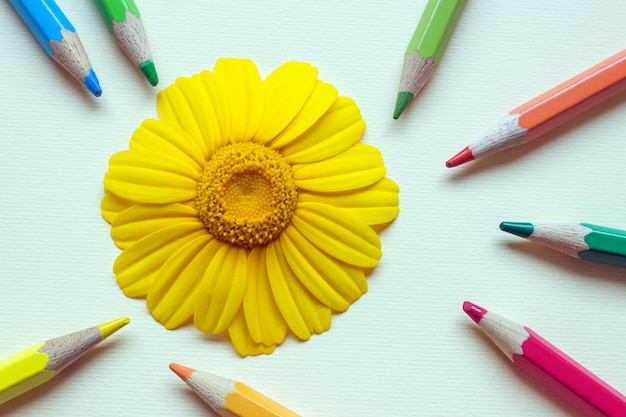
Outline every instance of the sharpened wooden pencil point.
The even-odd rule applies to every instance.
[[[100,85],[99,81],[96,75],[93,70],[89,70],[87,75],[83,80],[84,85],[94,96],[99,97],[102,95],[102,89]]]
[[[225,417],[300,417],[299,415],[243,383],[206,372],[195,370],[172,362],[168,367],[175,373],[201,398],[219,415]]]
[[[192,375],[192,374],[196,372],[196,370],[191,368],[180,365],[175,363],[170,363],[169,367],[172,371],[184,381],[187,381]]]
[[[465,302],[463,307],[467,314],[476,322],[478,326],[512,362],[544,384],[580,410],[589,417],[626,417],[626,397],[537,334],[531,329],[469,302]]]
[[[531,223],[509,222],[502,222],[499,227],[502,231],[526,238],[530,236],[533,233],[534,229],[533,225]]]
[[[129,323],[130,323],[130,319],[127,317],[121,317],[116,319],[99,325],[102,335],[103,340],[107,338]]]
[[[500,226],[501,230],[538,243],[575,258],[603,263],[617,266],[626,267],[626,230],[605,227],[587,223],[574,224],[502,222]]]
[[[408,105],[418,94],[430,79],[439,63],[462,12],[467,0],[429,0],[406,50],[401,75],[393,118],[398,119]]]
[[[159,80],[158,77],[154,63],[150,60],[149,60],[140,65],[139,67],[141,71],[152,86],[156,86],[157,85]]]
[[[105,339],[130,322],[128,317],[122,317],[117,319],[95,326],[36,344],[12,356],[0,361],[0,405],[46,382],[51,379]]]
[[[475,323],[479,323],[480,321],[486,313],[485,309],[469,301],[465,301],[463,304],[463,310]]]
[[[524,144],[541,137],[553,129],[586,112],[616,95],[626,90],[626,49],[616,54],[512,110],[503,118],[446,163],[447,167],[454,167],[478,158],[510,148]]]
[[[455,167],[468,162],[475,159],[470,148],[466,147],[459,152],[454,156],[446,162],[446,166],[449,168]]]
[[[102,94],[102,90],[82,43],[79,38],[75,28],[54,0],[8,0],[46,52],[52,58],[69,73],[83,84],[94,96],[98,97]]]
[[[394,119],[398,119],[404,110],[408,105],[413,98],[414,97],[412,93],[406,91],[402,91],[398,93],[395,107],[393,117]]]
[[[123,51],[132,62],[142,73],[152,86],[158,85],[158,78],[141,15],[134,1],[135,0],[94,0],[107,27],[112,34],[116,42]]]

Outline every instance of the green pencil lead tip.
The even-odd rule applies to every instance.
[[[158,83],[158,77],[154,63],[150,60],[148,60],[141,64],[139,68],[144,75],[150,83],[152,86],[156,86]]]
[[[534,231],[534,227],[532,223],[508,222],[502,222],[500,225],[500,229],[505,232],[506,232],[525,238],[529,237]]]
[[[403,91],[398,93],[395,106],[393,117],[394,119],[398,119],[399,117],[414,97],[412,93],[405,91]]]

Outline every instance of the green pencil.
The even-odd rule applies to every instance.
[[[400,81],[393,118],[397,119],[408,105],[429,80],[442,57],[450,38],[459,19],[467,0],[429,0],[406,51]]]
[[[156,86],[158,82],[158,78],[139,10],[133,0],[94,0],[109,30],[112,34],[117,43],[136,66],[140,69],[151,85]]]
[[[574,224],[547,224],[507,222],[503,222],[499,225],[501,230],[539,243],[575,258],[594,261],[612,265],[626,267],[626,231],[586,223]]]

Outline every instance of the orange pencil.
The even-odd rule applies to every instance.
[[[532,141],[540,136],[601,103],[626,89],[626,49],[578,75],[520,106],[514,109],[481,137],[462,150],[445,163],[447,167],[454,167],[491,153]]]
[[[169,368],[174,372],[219,415],[223,417],[301,417],[301,416],[279,404],[248,386],[242,383],[205,372],[199,371],[180,365],[172,363]]]

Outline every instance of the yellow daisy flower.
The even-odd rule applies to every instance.
[[[227,332],[237,352],[242,356],[270,353],[291,333],[303,341],[330,328],[332,312],[343,312],[367,290],[365,271],[377,265],[382,253],[376,227],[391,222],[398,214],[398,185],[386,177],[383,160],[378,149],[359,142],[366,126],[353,99],[339,96],[335,87],[317,79],[318,70],[306,63],[288,61],[262,80],[253,61],[244,59],[219,59],[213,71],[205,71],[177,81],[157,94],[158,119],[145,119],[131,137],[129,149],[112,155],[104,180],[103,217],[112,225],[111,237],[122,251],[112,266],[118,283],[126,297],[146,297],[147,309],[169,330],[191,322],[199,329],[212,335]]]

